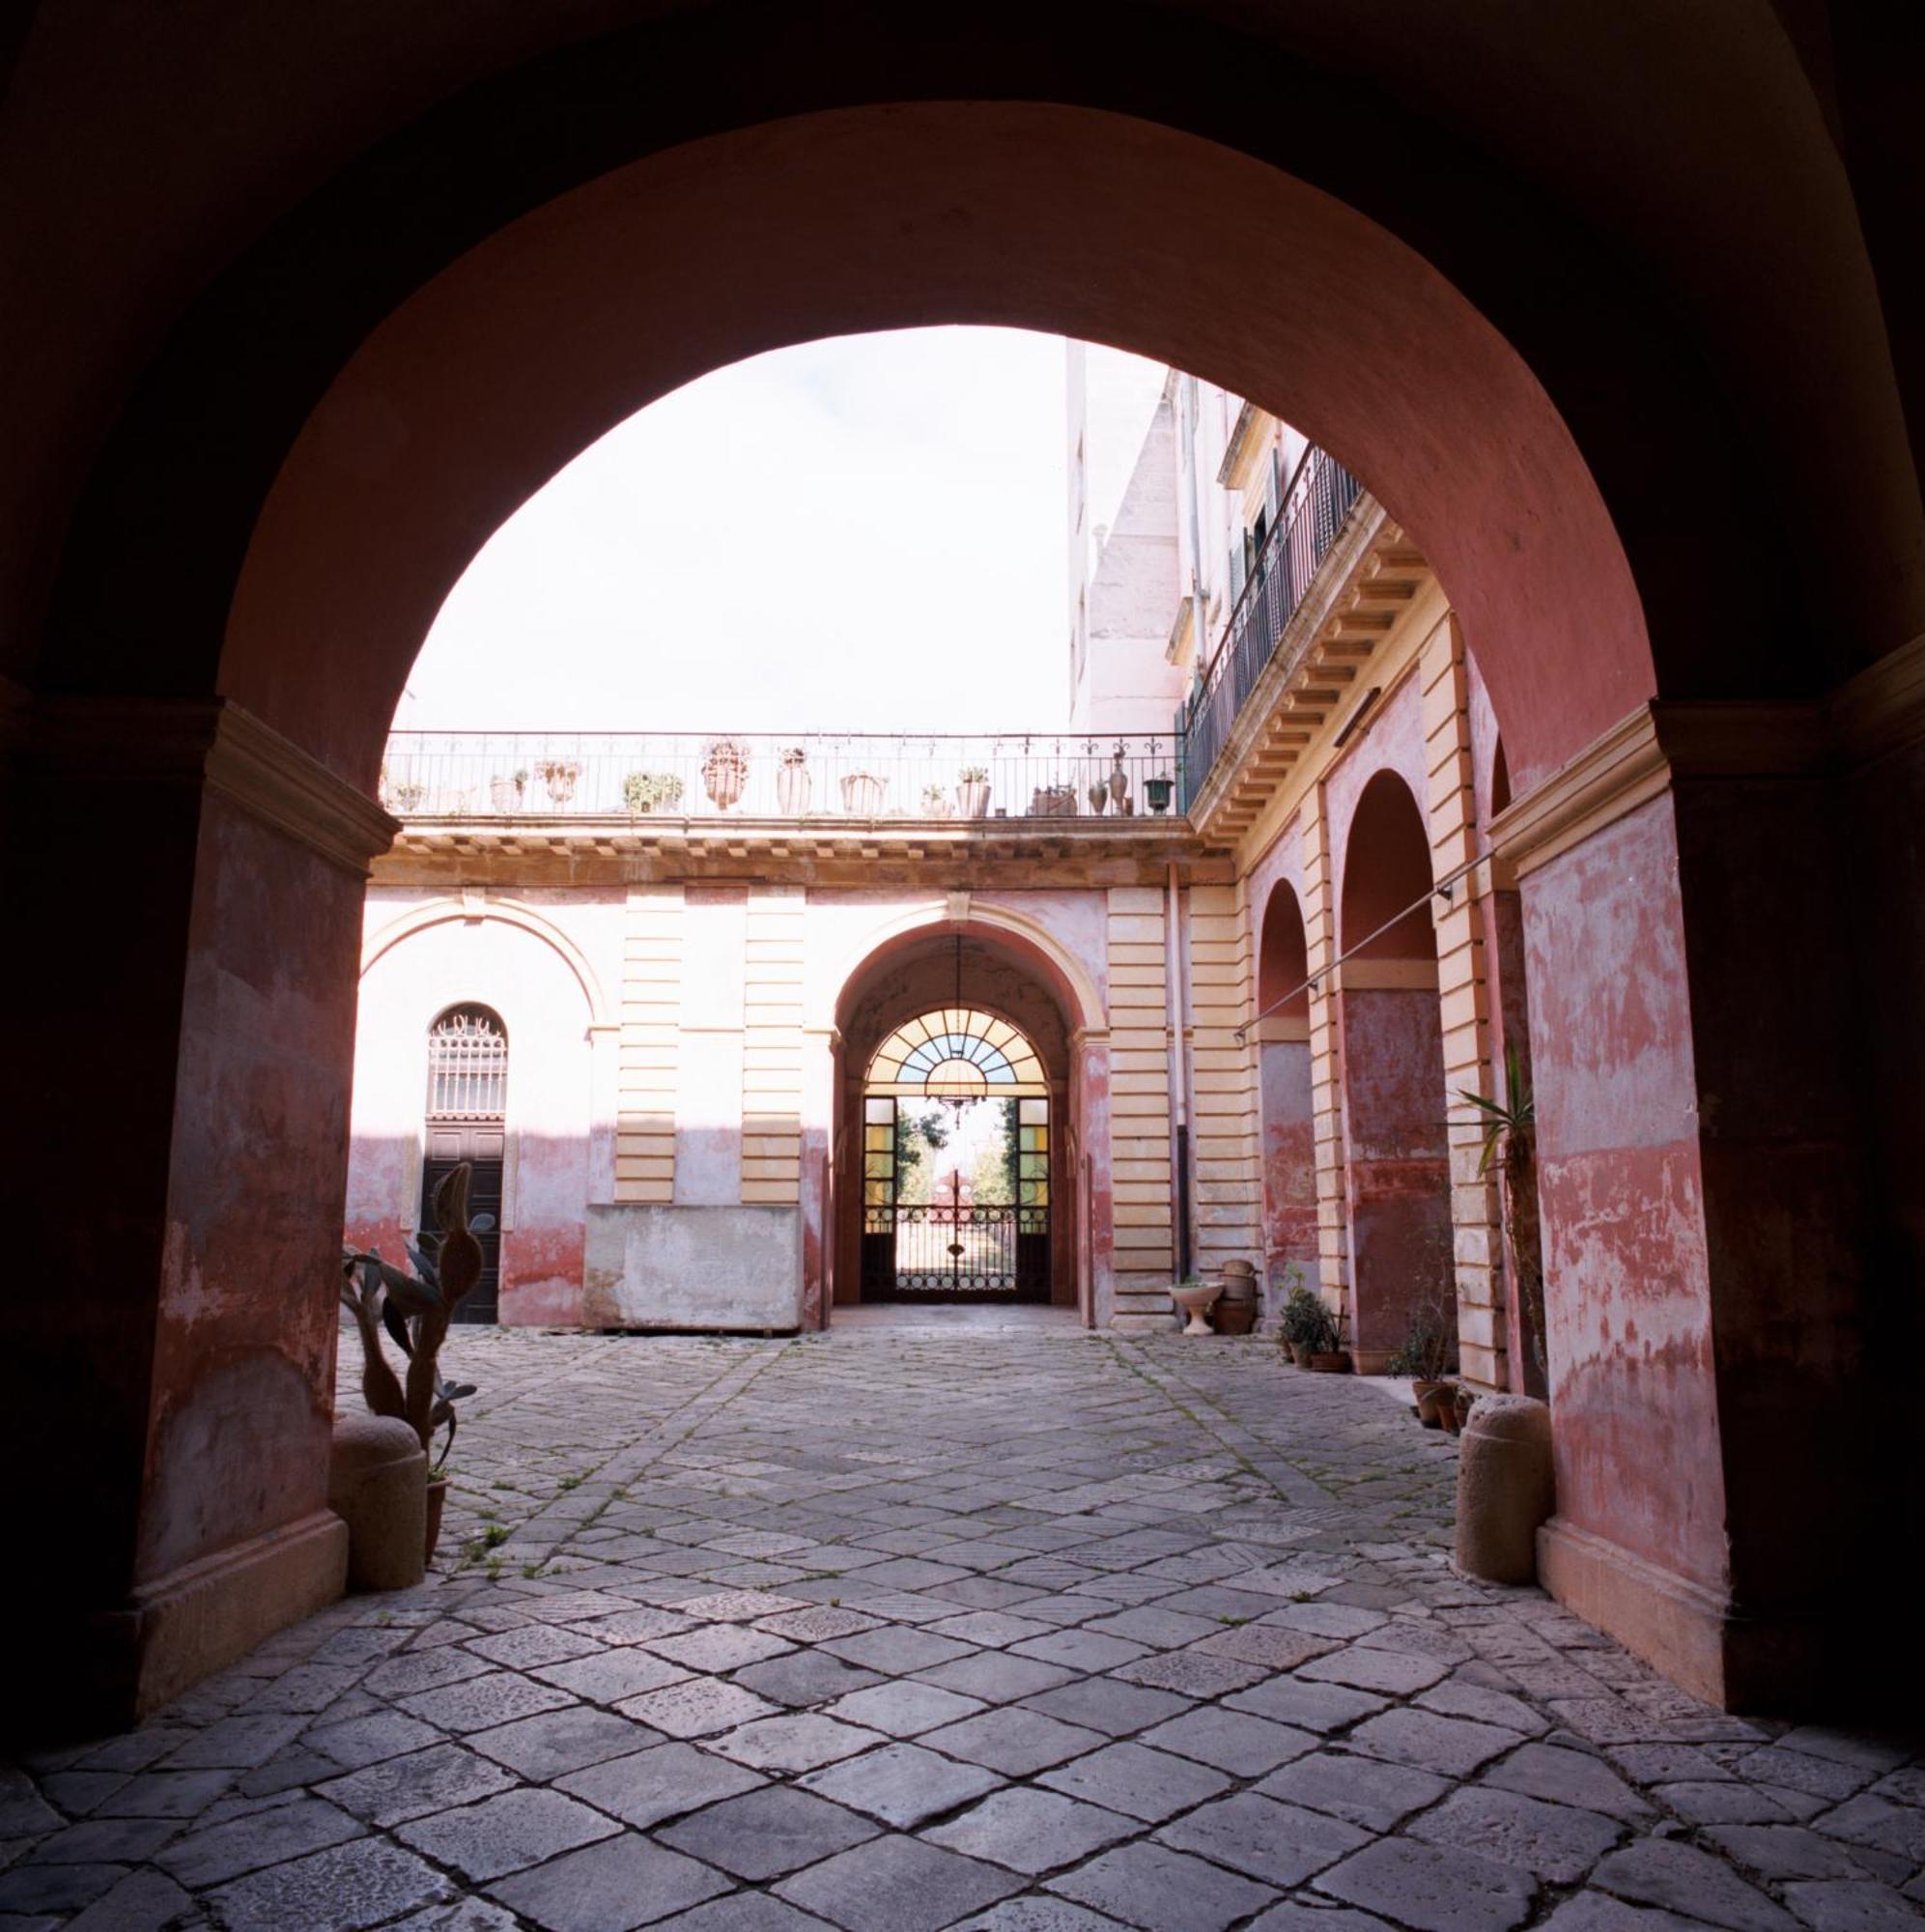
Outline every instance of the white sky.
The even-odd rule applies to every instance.
[[[1062,339],[1009,329],[938,328],[825,340],[724,368],[666,397],[595,442],[521,508],[480,552],[437,616],[394,722],[407,727],[743,731],[1051,728],[1067,711],[1064,355]],[[1162,369],[1118,351],[1090,353],[1090,523],[1111,522],[1161,385]]]

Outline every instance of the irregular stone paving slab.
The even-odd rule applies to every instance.
[[[457,1333],[447,1368],[484,1391],[468,1402],[438,1570],[416,1589],[346,1601],[285,1632],[128,1734],[48,1749],[0,1773],[0,1913],[28,1925],[283,1932],[500,1932],[675,1924],[694,1932],[895,1932],[956,1922],[1005,1932],[1227,1923],[1279,1932],[1505,1932],[1524,1915],[1567,1932],[1877,1932],[1925,1917],[1925,1764],[1916,1740],[1711,1712],[1533,1590],[1486,1588],[1450,1570],[1455,1448],[1366,1380],[1296,1375],[1262,1343],[904,1326],[781,1341]]]

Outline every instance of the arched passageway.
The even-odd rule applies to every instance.
[[[837,1003],[833,1145],[834,1305],[885,1301],[1039,1301],[1065,1307],[1088,1306],[1087,1186],[1076,1154],[1087,1107],[1088,1071],[1074,1009],[1044,960],[1019,939],[985,926],[942,924],[918,928],[879,947],[847,979]]]
[[[1344,862],[1339,937],[1343,956],[1336,997],[1343,1079],[1351,1343],[1361,1369],[1380,1374],[1414,1321],[1435,1313],[1437,1326],[1456,1332],[1446,1095],[1435,944],[1429,900],[1432,880],[1429,841],[1417,804],[1401,776],[1381,770],[1364,786],[1351,819]]]
[[[1307,941],[1300,900],[1288,881],[1278,881],[1265,903],[1260,936],[1257,1028],[1262,1158],[1264,1258],[1267,1278],[1319,1288],[1316,1185]]]
[[[1125,344],[1217,378],[1299,425],[1353,467],[1425,550],[1475,640],[1520,794],[1495,829],[1517,864],[1533,1010],[1560,1433],[1555,1587],[1716,1696],[1750,1697],[1768,1674],[1819,1676],[1888,1477],[1917,1452],[1911,1424],[1868,1454],[1861,1285],[1871,1244],[1916,1261],[1918,1160],[1864,1161],[1852,976],[1894,1023],[1869,1114],[1914,1149],[1916,919],[1874,911],[1891,943],[1862,966],[1841,935],[1828,773],[1892,748],[1906,685],[1874,680],[1826,712],[1815,701],[1925,625],[1925,523],[1847,176],[1788,41],[1746,12],[1730,39],[1660,28],[1628,70],[1574,29],[1559,51],[1621,203],[1574,187],[1561,133],[1466,126],[1408,101],[1410,76],[1525,58],[1456,17],[1426,25],[1435,61],[1346,15],[1328,44],[1234,36],[1192,11],[1129,10],[1066,71],[1029,20],[980,14],[966,44],[932,23],[758,14],[752,68],[729,8],[585,43],[559,22],[424,72],[418,106],[360,74],[366,113],[307,96],[323,159],[209,160],[205,179],[274,184],[242,213],[232,197],[131,293],[48,275],[46,296],[122,331],[42,371],[8,473],[32,539],[5,586],[22,690],[35,699],[35,833],[10,849],[9,898],[20,930],[64,935],[9,958],[11,1009],[32,1014],[10,1132],[24,1276],[64,1285],[26,1309],[8,1406],[37,1440],[94,1415],[60,1492],[30,1497],[17,1533],[52,1545],[77,1512],[95,1535],[42,1605],[108,1704],[154,1701],[318,1588],[334,1314],[325,1278],[341,1222],[360,868],[392,830],[368,798],[396,693],[439,599],[502,515],[594,435],[672,384],[741,354],[820,333],[942,319],[1007,321]],[[93,1162],[100,1093],[124,1094],[112,1213],[98,1212]],[[1904,823],[1911,765],[1891,760],[1849,794],[1852,810]],[[1875,901],[1916,902],[1916,847],[1894,836]],[[1732,183],[1726,154],[1798,153],[1797,179]],[[57,61],[33,70],[36,128],[68,127]],[[1839,382],[1822,400],[1781,374],[1821,345]],[[1698,117],[1693,81],[1714,44],[1720,114]],[[94,254],[103,266],[154,222],[136,211]],[[86,890],[111,849],[128,892]],[[1692,192],[1642,195],[1647,163]],[[1691,518],[1655,481],[1690,478]]]

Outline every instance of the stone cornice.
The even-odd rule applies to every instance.
[[[1490,841],[1494,854],[1522,877],[1680,782],[1818,777],[1829,763],[1829,738],[1819,707],[1795,703],[1686,703],[1653,701],[1625,717],[1556,772],[1491,819]]]
[[[1875,663],[1837,689],[1828,699],[1827,712],[1834,738],[1852,764],[1866,764],[1925,738],[1925,632],[1908,643]]]
[[[367,876],[372,860],[389,847],[400,826],[380,806],[287,738],[228,700],[115,699],[49,698],[33,705],[25,752],[44,777],[62,782],[99,784],[145,782],[202,784],[357,878]]]

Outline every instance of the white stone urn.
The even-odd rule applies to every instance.
[[[1171,1293],[1177,1307],[1188,1319],[1182,1332],[1187,1335],[1208,1336],[1214,1332],[1207,1318],[1208,1313],[1222,1293],[1224,1284],[1219,1280],[1174,1284]]]

